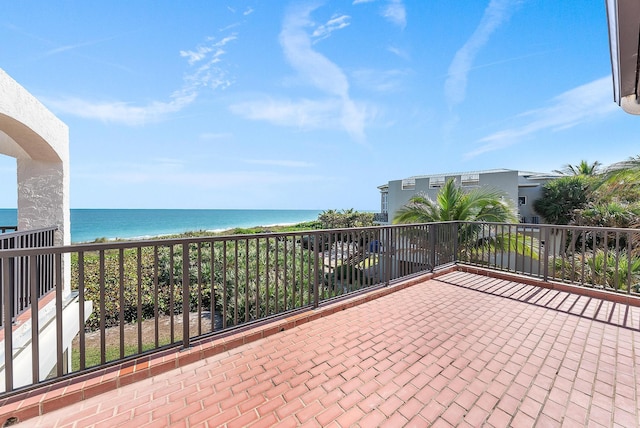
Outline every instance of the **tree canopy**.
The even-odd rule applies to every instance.
[[[570,224],[590,226],[629,227],[640,227],[640,156],[636,156],[624,161],[615,163],[604,169],[600,168],[602,164],[597,161],[590,163],[583,160],[577,165],[566,165],[563,170],[556,171],[565,175],[544,184],[542,197],[534,202],[534,209],[550,224]]]
[[[560,170],[554,170],[554,172],[564,175],[577,176],[584,175],[589,176],[593,176],[599,174],[602,165],[598,160],[591,163],[585,160],[581,160],[579,164],[575,165],[567,164]]]

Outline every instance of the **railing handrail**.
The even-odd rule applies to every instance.
[[[513,223],[470,221],[459,220],[454,222],[465,224],[476,224],[480,225],[484,224],[489,225],[498,225],[505,226],[509,225],[517,227],[531,226],[537,228],[560,229],[585,231],[592,230],[599,230],[611,232],[640,233],[640,228],[623,228],[603,226],[568,225],[562,225],[542,223]]]
[[[35,229],[24,230],[0,234],[0,240],[3,240],[18,237],[29,235],[36,234],[43,232],[57,231],[59,228],[56,226],[47,227],[43,228]]]
[[[47,253],[61,254],[69,252],[82,251],[86,252],[93,251],[146,247],[158,245],[169,245],[192,244],[200,242],[219,242],[233,240],[242,240],[249,239],[283,237],[297,235],[317,235],[337,233],[347,233],[357,231],[370,231],[385,228],[398,229],[436,224],[455,224],[459,221],[448,221],[444,222],[417,223],[409,224],[382,225],[362,227],[323,229],[314,229],[286,232],[265,232],[253,234],[240,234],[184,237],[174,238],[141,239],[86,243],[79,243],[45,249]],[[35,248],[24,248],[20,249],[0,249],[0,257],[7,256],[24,256],[41,254],[40,250]]]

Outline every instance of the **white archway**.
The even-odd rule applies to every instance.
[[[33,96],[0,68],[0,153],[17,159],[18,213],[18,230],[26,230],[57,226],[59,231],[56,238],[56,245],[70,245],[69,169],[69,128]]]

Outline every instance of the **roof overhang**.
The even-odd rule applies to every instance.
[[[639,62],[640,32],[640,2],[636,0],[606,0],[613,81],[614,100],[627,112],[633,114],[640,114]]]

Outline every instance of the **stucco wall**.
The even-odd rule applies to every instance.
[[[17,158],[18,214],[18,230],[45,228],[44,227],[58,226],[57,244],[70,244],[69,165],[69,128],[32,95],[0,68],[0,153]]]
[[[415,178],[415,188],[402,190],[402,180],[389,181],[388,210],[390,223],[397,211],[408,202],[411,197],[417,194],[422,194],[435,201],[439,188],[430,188],[430,177]],[[518,191],[518,171],[503,171],[487,173],[480,173],[478,186],[489,186],[504,191],[513,205],[514,209],[517,209]],[[459,185],[461,182],[461,174],[444,174],[445,182],[453,177]]]

